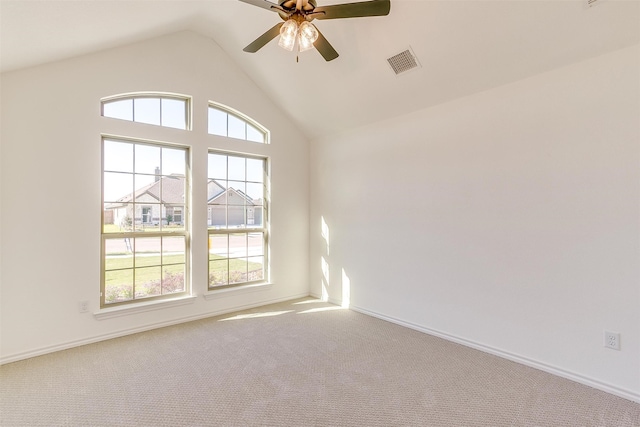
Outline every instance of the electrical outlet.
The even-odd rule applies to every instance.
[[[616,350],[620,350],[620,335],[621,334],[612,332],[606,331],[605,332],[605,338],[604,347]]]
[[[80,301],[78,304],[79,312],[81,313],[85,313],[89,311],[89,301],[85,301],[87,300],[83,301]]]

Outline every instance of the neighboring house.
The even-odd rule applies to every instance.
[[[245,193],[232,187],[226,189],[219,184],[216,180],[210,179],[208,183],[208,226],[233,226],[262,224],[262,199],[253,200]],[[226,215],[227,221],[224,220]]]
[[[113,224],[119,225],[124,228],[130,227],[133,223],[141,225],[157,226],[160,222],[181,225],[184,219],[184,208],[185,178],[181,174],[161,177],[157,176],[154,182],[139,189],[119,199],[114,203],[110,203],[105,206],[105,222],[111,220]]]
[[[185,178],[181,175],[157,177],[153,183],[138,189],[134,193],[124,196],[113,203],[105,204],[105,223],[118,225],[124,228],[130,227],[134,224],[145,226],[156,226],[160,223],[182,225],[184,220],[185,190]],[[208,226],[233,226],[262,224],[262,199],[253,200],[243,192],[232,188],[226,189],[215,180],[210,179],[208,183]],[[228,221],[224,220],[228,214]]]

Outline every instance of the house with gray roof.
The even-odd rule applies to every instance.
[[[130,228],[134,225],[142,227],[164,225],[183,225],[185,212],[185,178],[182,174],[181,175],[156,176],[155,181],[105,206],[105,224],[117,224],[124,229]],[[262,199],[254,200],[242,191],[232,187],[226,188],[217,180],[209,179],[208,184],[208,225],[214,227],[253,225],[262,224]]]

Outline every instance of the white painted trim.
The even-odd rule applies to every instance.
[[[117,317],[145,312],[177,306],[193,303],[196,300],[197,296],[193,295],[165,300],[160,300],[152,301],[129,305],[125,305],[102,309],[92,314],[98,320],[102,320]]]
[[[215,310],[201,315],[189,316],[168,321],[154,323],[139,327],[123,330],[116,332],[79,340],[72,341],[29,351],[10,355],[0,358],[0,365],[14,362],[59,351],[120,337],[151,330],[197,320],[213,317],[266,305],[307,297],[309,293],[303,293],[280,298],[243,305],[236,306],[221,310]]]
[[[635,402],[640,403],[640,393],[625,389],[579,374],[522,356],[479,343],[426,327],[352,305],[348,308],[354,311],[383,320],[456,343],[515,362],[527,366],[585,385]]]
[[[272,283],[260,283],[258,284],[254,284],[235,287],[232,287],[215,290],[210,291],[203,294],[204,300],[209,300],[249,293],[249,292],[264,291],[271,289],[273,285]]]

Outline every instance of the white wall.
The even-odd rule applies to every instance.
[[[5,362],[138,330],[280,300],[308,295],[308,142],[276,105],[271,103],[214,42],[193,33],[185,32],[91,55],[8,73],[2,75],[1,183],[2,187],[1,248],[1,360]],[[138,137],[185,144],[191,148],[193,198],[206,200],[207,149],[215,148],[270,156],[272,166],[271,275],[273,286],[257,291],[245,293],[228,292],[208,301],[200,296],[189,304],[103,320],[96,319],[92,313],[99,310],[100,244],[101,133]],[[189,132],[100,117],[100,98],[133,91],[163,91],[193,95],[194,129]],[[211,99],[245,113],[271,130],[272,144],[265,145],[207,135],[207,103]],[[193,213],[193,292],[198,295],[205,294],[207,286],[207,265],[206,204],[200,203]],[[79,313],[78,302],[90,300],[90,313]]]
[[[311,143],[311,290],[318,296],[325,290],[332,301],[342,300],[343,282],[349,282],[352,307],[505,356],[640,401],[640,167],[640,48],[636,46],[448,103]],[[604,329],[621,333],[622,352],[603,348]],[[329,249],[320,231],[323,218],[329,230]],[[322,279],[322,256],[328,264],[328,279]]]

